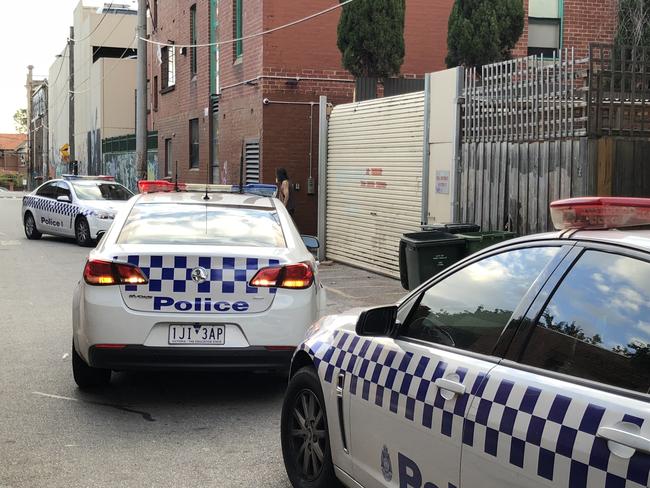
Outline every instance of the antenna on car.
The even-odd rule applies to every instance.
[[[175,163],[175,184],[174,188],[176,192],[178,192],[180,191],[178,183],[178,160],[176,160]]]
[[[239,193],[242,194],[244,193],[244,152],[245,148],[244,141],[242,141],[241,151],[240,156],[240,174],[239,189]]]
[[[206,171],[206,178],[205,195],[203,196],[203,200],[205,201],[210,200],[209,192],[210,178],[210,174],[211,168],[209,165]]]

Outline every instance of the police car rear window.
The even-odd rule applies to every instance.
[[[133,195],[129,190],[121,185],[115,183],[93,182],[85,181],[87,182],[78,182],[72,183],[77,197],[81,200],[100,200],[123,201],[129,200]]]
[[[272,209],[194,204],[140,204],[134,206],[118,238],[118,244],[162,244],[273,247],[286,247],[286,243],[281,225],[277,213]]]

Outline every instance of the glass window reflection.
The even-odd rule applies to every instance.
[[[185,204],[139,204],[133,208],[118,238],[118,243],[127,244],[169,244],[268,247],[286,247],[284,236],[276,211],[262,209],[227,207],[211,205]]]
[[[628,257],[597,251],[587,251],[574,266],[554,295],[539,320],[521,361],[527,364],[644,393],[650,393],[650,263]]]
[[[73,184],[74,189],[77,196],[80,200],[101,200],[124,201],[129,200],[133,195],[129,190],[121,185],[114,183],[79,182],[78,182]]]
[[[557,253],[559,248],[555,247],[541,247],[510,251],[482,260],[463,269],[430,288],[425,293],[416,311],[405,328],[405,336],[415,338],[479,353],[490,354],[518,304],[532,285],[538,276]]]

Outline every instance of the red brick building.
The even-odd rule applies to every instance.
[[[318,150],[318,99],[325,94],[331,104],[351,102],[354,96],[354,79],[342,66],[336,40],[340,11],[336,10],[304,23],[263,36],[221,45],[219,49],[197,48],[194,55],[191,49],[171,49],[152,46],[149,53],[150,67],[151,108],[150,129],[158,131],[159,163],[162,173],[172,174],[177,161],[180,179],[195,182],[206,181],[208,168],[215,182],[236,183],[240,180],[240,160],[245,153],[247,181],[275,182],[275,169],[285,166],[295,186],[296,220],[301,232],[316,233],[316,193],[308,193],[309,181],[317,188]],[[287,0],[220,0],[217,17],[215,0],[183,0],[178,2],[158,1],[152,3],[153,40],[181,44],[209,43],[216,39],[222,42],[272,29],[328,8],[337,3],[330,0],[295,2]],[[401,72],[403,77],[418,77],[445,67],[447,22],[454,0],[408,0],[405,30],[406,56]],[[211,79],[211,60],[219,59],[218,72],[213,66]],[[211,103],[211,95],[218,94],[218,102]],[[218,104],[218,113],[212,114]]]
[[[0,174],[5,173],[21,173],[26,174],[27,170],[25,163],[27,151],[27,134],[0,134]]]
[[[565,48],[575,48],[575,58],[581,58],[588,57],[589,43],[613,43],[617,24],[617,0],[523,0],[526,14],[526,19],[524,32],[514,51],[515,56],[523,56],[542,53],[550,57],[554,51]]]

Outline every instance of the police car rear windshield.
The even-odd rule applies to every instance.
[[[278,215],[274,209],[178,203],[135,204],[117,240],[121,244],[168,244],[193,245],[271,247],[278,248],[287,246]]]
[[[92,181],[77,181],[72,183],[77,197],[81,200],[103,200],[122,201],[129,200],[133,195],[128,189],[116,183]]]

